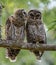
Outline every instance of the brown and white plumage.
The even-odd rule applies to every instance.
[[[46,43],[46,35],[43,22],[42,23],[41,16],[41,12],[38,10],[30,10],[28,13],[28,17],[26,27],[27,40],[28,43],[32,43],[32,45],[35,44],[42,44]],[[44,51],[34,51],[33,49],[34,54],[36,55],[37,59],[40,59],[43,54]]]
[[[25,11],[23,10],[25,9],[20,9],[16,11],[13,15],[14,16],[11,16],[7,19],[6,24],[6,39],[11,40],[13,40],[24,41],[25,35],[25,22],[27,15]],[[16,58],[16,57],[20,51],[20,49],[7,48],[7,52],[8,56],[11,60],[15,60]]]

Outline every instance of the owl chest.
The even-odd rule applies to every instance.
[[[34,25],[29,25],[28,28],[29,34],[33,36],[36,36],[38,34],[39,35],[40,34],[40,30],[38,26]]]
[[[22,26],[18,28],[16,26],[15,29],[15,37],[18,39],[23,39],[24,37],[24,27]]]
[[[43,26],[38,26],[38,27],[35,25],[29,25],[28,28],[28,36],[33,40],[38,40],[46,38],[45,37],[45,32],[42,31],[44,31],[42,27]]]
[[[15,36],[20,36],[23,30],[22,31],[22,27],[17,28],[16,26],[15,28]]]
[[[38,27],[35,25],[28,25],[28,36],[31,40],[36,41],[40,41],[45,39],[45,31],[43,27],[43,25],[38,25]]]
[[[17,27],[13,25],[12,25],[9,30],[12,37],[12,39],[18,39],[19,40],[23,38],[24,34],[24,26],[18,27]]]

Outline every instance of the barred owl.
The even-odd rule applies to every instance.
[[[42,16],[41,17],[41,12],[38,10],[30,10],[28,13],[28,17],[26,25],[26,29],[27,41],[28,43],[32,43],[32,45],[37,44],[42,44],[46,43],[46,35],[44,27],[44,25],[41,18]],[[33,51],[35,50],[31,51],[35,54],[37,59],[40,60],[42,55],[43,55],[44,51]]]
[[[24,9],[20,9],[18,10],[11,16],[7,19],[6,24],[6,39],[9,40],[13,40],[24,41],[25,33],[25,23],[27,15]],[[7,54],[8,58],[12,61],[12,60],[15,61],[16,57],[20,51],[20,49],[7,48]]]

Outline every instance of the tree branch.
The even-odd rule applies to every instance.
[[[56,45],[48,44],[41,44],[37,45],[37,43],[35,44],[23,42],[20,42],[16,40],[0,40],[0,47],[5,47],[5,48],[9,47],[17,49],[23,49],[30,50],[34,50],[39,51],[37,50],[46,51],[56,51]]]

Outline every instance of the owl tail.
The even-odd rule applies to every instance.
[[[43,54],[43,52],[41,51],[34,51],[34,53],[36,56],[37,60],[41,60],[41,58]]]
[[[8,59],[12,62],[15,62],[17,58],[16,56],[17,56],[20,50],[21,49],[17,49],[7,48],[6,58],[10,58]]]

